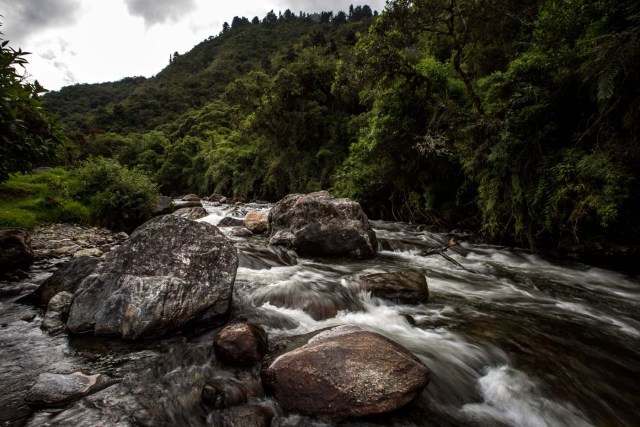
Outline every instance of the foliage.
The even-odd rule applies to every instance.
[[[0,185],[0,226],[9,226],[24,227],[30,229],[41,223],[66,222],[89,223],[89,212],[88,208],[70,197],[70,189],[74,184],[72,176],[65,170],[60,167],[52,170],[30,175],[14,174],[5,182]]]
[[[144,170],[166,194],[219,192],[233,197],[275,200],[288,193],[327,189],[358,200],[372,217],[432,223],[444,228],[463,227],[482,230],[490,240],[534,246],[553,246],[568,240],[608,239],[617,242],[636,242],[640,237],[640,144],[640,4],[632,0],[589,1],[499,0],[489,3],[476,0],[390,0],[380,17],[363,5],[344,12],[268,14],[263,20],[237,17],[223,34],[205,41],[186,54],[174,55],[171,64],[152,79],[115,82],[110,97],[100,95],[108,86],[74,88],[82,93],[82,106],[95,96],[98,100],[83,113],[72,111],[64,90],[46,97],[72,131],[73,140],[59,151],[67,163],[98,155],[119,159],[123,165]]]
[[[158,193],[157,187],[148,176],[138,170],[132,170],[122,166],[115,159],[93,158],[84,162],[82,166],[76,172],[77,186],[73,191],[73,195],[89,207],[92,220],[100,224],[116,230],[131,230],[150,218],[156,205]]]
[[[21,50],[15,50],[8,45],[9,41],[0,38],[0,183],[8,178],[10,173],[17,172],[28,172],[36,166],[43,164],[51,158],[55,147],[62,139],[52,120],[42,106],[39,95],[45,92],[44,88],[36,81],[32,83],[28,82],[23,76],[27,62],[25,58],[28,53]]]

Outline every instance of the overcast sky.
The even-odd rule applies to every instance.
[[[224,21],[231,23],[233,16],[245,16],[250,19],[257,15],[261,20],[272,8],[276,13],[290,8],[293,12],[347,11],[350,4],[359,5],[368,4],[372,9],[382,11],[385,0],[358,1],[340,0],[298,0],[237,0],[231,1],[209,0],[0,0],[1,31],[14,49],[20,48],[33,54],[28,56],[27,72],[47,89],[56,90],[63,86],[78,83],[92,83],[118,80],[130,76],[153,76],[168,64],[170,53],[177,52],[184,53],[209,36],[218,34]]]

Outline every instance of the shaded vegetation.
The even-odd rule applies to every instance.
[[[25,65],[27,61],[24,57],[30,53],[14,49],[8,45],[9,41],[0,37],[0,182],[7,179],[10,173],[28,171],[37,166],[43,164],[51,159],[56,145],[60,143],[62,137],[50,116],[46,112],[39,97],[46,90],[36,81],[32,83],[23,78]]]
[[[639,144],[640,101],[640,6],[634,0],[568,1],[527,0],[482,2],[475,0],[393,0],[377,18],[369,8],[315,14],[271,13],[261,19],[235,19],[217,35],[184,54],[173,54],[170,65],[153,78],[115,82],[110,95],[99,95],[109,86],[83,85],[47,95],[47,106],[60,115],[73,139],[59,150],[61,162],[72,164],[93,155],[109,157],[150,174],[166,194],[219,192],[238,198],[277,199],[288,193],[327,189],[359,200],[372,217],[434,223],[444,228],[463,227],[482,230],[489,239],[535,247],[594,240],[634,243],[640,238]],[[70,104],[72,91],[88,109],[74,111]]]
[[[66,169],[56,168],[51,170],[31,175],[16,174],[11,176],[7,181],[0,184],[0,226],[14,226],[32,229],[39,223],[67,222],[84,223],[89,223],[90,214],[87,206],[72,198],[72,188],[76,185],[73,177]]]

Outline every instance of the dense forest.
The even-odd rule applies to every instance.
[[[45,108],[55,116],[64,134],[46,140],[60,140],[53,162],[66,168],[91,158],[104,157],[149,176],[165,195],[221,193],[239,199],[277,200],[288,193],[324,190],[359,201],[372,218],[396,219],[451,228],[479,229],[490,240],[536,248],[588,242],[632,243],[640,240],[640,4],[635,0],[492,0],[431,0],[425,1],[391,0],[379,15],[365,5],[334,13],[270,13],[262,19],[238,17],[187,53],[172,53],[168,66],[152,78],[135,77],[112,83],[70,86],[43,96]]]

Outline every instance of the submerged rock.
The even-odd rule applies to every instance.
[[[17,270],[28,270],[34,262],[34,253],[31,247],[31,238],[30,234],[26,229],[20,228],[0,228],[0,275],[14,272]]]
[[[378,334],[351,326],[335,328],[317,335],[304,346],[278,357],[263,373],[263,380],[283,409],[289,412],[343,418],[365,416],[383,413],[399,408],[414,399],[430,382],[430,370],[407,350],[396,343]]]
[[[224,363],[232,365],[242,365],[254,363],[259,361],[265,356],[268,351],[268,336],[262,327],[252,324],[243,323],[224,327],[214,338],[213,343],[213,347],[216,358]]]
[[[397,271],[399,272],[378,273],[354,276],[352,280],[361,290],[370,291],[373,296],[405,304],[422,304],[427,302],[429,294],[427,283],[425,276],[421,273],[413,271]]]
[[[218,226],[221,227],[231,227],[244,226],[244,224],[243,219],[234,217],[224,217],[219,221]]]
[[[71,374],[64,374],[44,373],[39,375],[37,381],[30,389],[25,397],[25,401],[30,404],[45,406],[60,406],[87,395],[109,384],[108,378],[100,374],[92,375],[85,375],[80,372],[76,372]]]
[[[230,231],[230,234],[235,237],[244,238],[248,238],[253,236],[253,234],[251,231],[247,229],[243,226],[238,226],[240,227],[232,227]]]
[[[255,380],[249,379],[240,380],[235,378],[215,377],[207,380],[202,388],[201,395],[202,402],[207,405],[216,409],[222,409],[245,404],[249,399],[264,395],[260,381],[256,378]]]
[[[249,210],[245,216],[243,222],[244,226],[254,234],[260,234],[266,232],[268,228],[268,211]]]
[[[85,278],[76,291],[67,324],[70,331],[78,333],[91,331],[99,335],[118,335],[127,339],[137,339],[159,336],[193,322],[216,326],[226,320],[230,308],[232,292],[238,261],[236,249],[217,227],[210,224],[192,221],[173,215],[166,215],[154,219],[142,225],[120,246],[108,253],[94,272]]]
[[[267,427],[271,426],[271,421],[276,414],[274,410],[265,405],[253,404],[248,405],[235,406],[220,412],[214,412],[208,417],[209,425],[220,427]]]
[[[294,248],[300,255],[323,256],[345,256],[359,258],[369,258],[375,256],[377,248],[376,236],[359,204],[348,199],[336,199],[325,191],[307,194],[291,194],[282,199],[269,212],[269,243],[273,245],[283,245]]]

